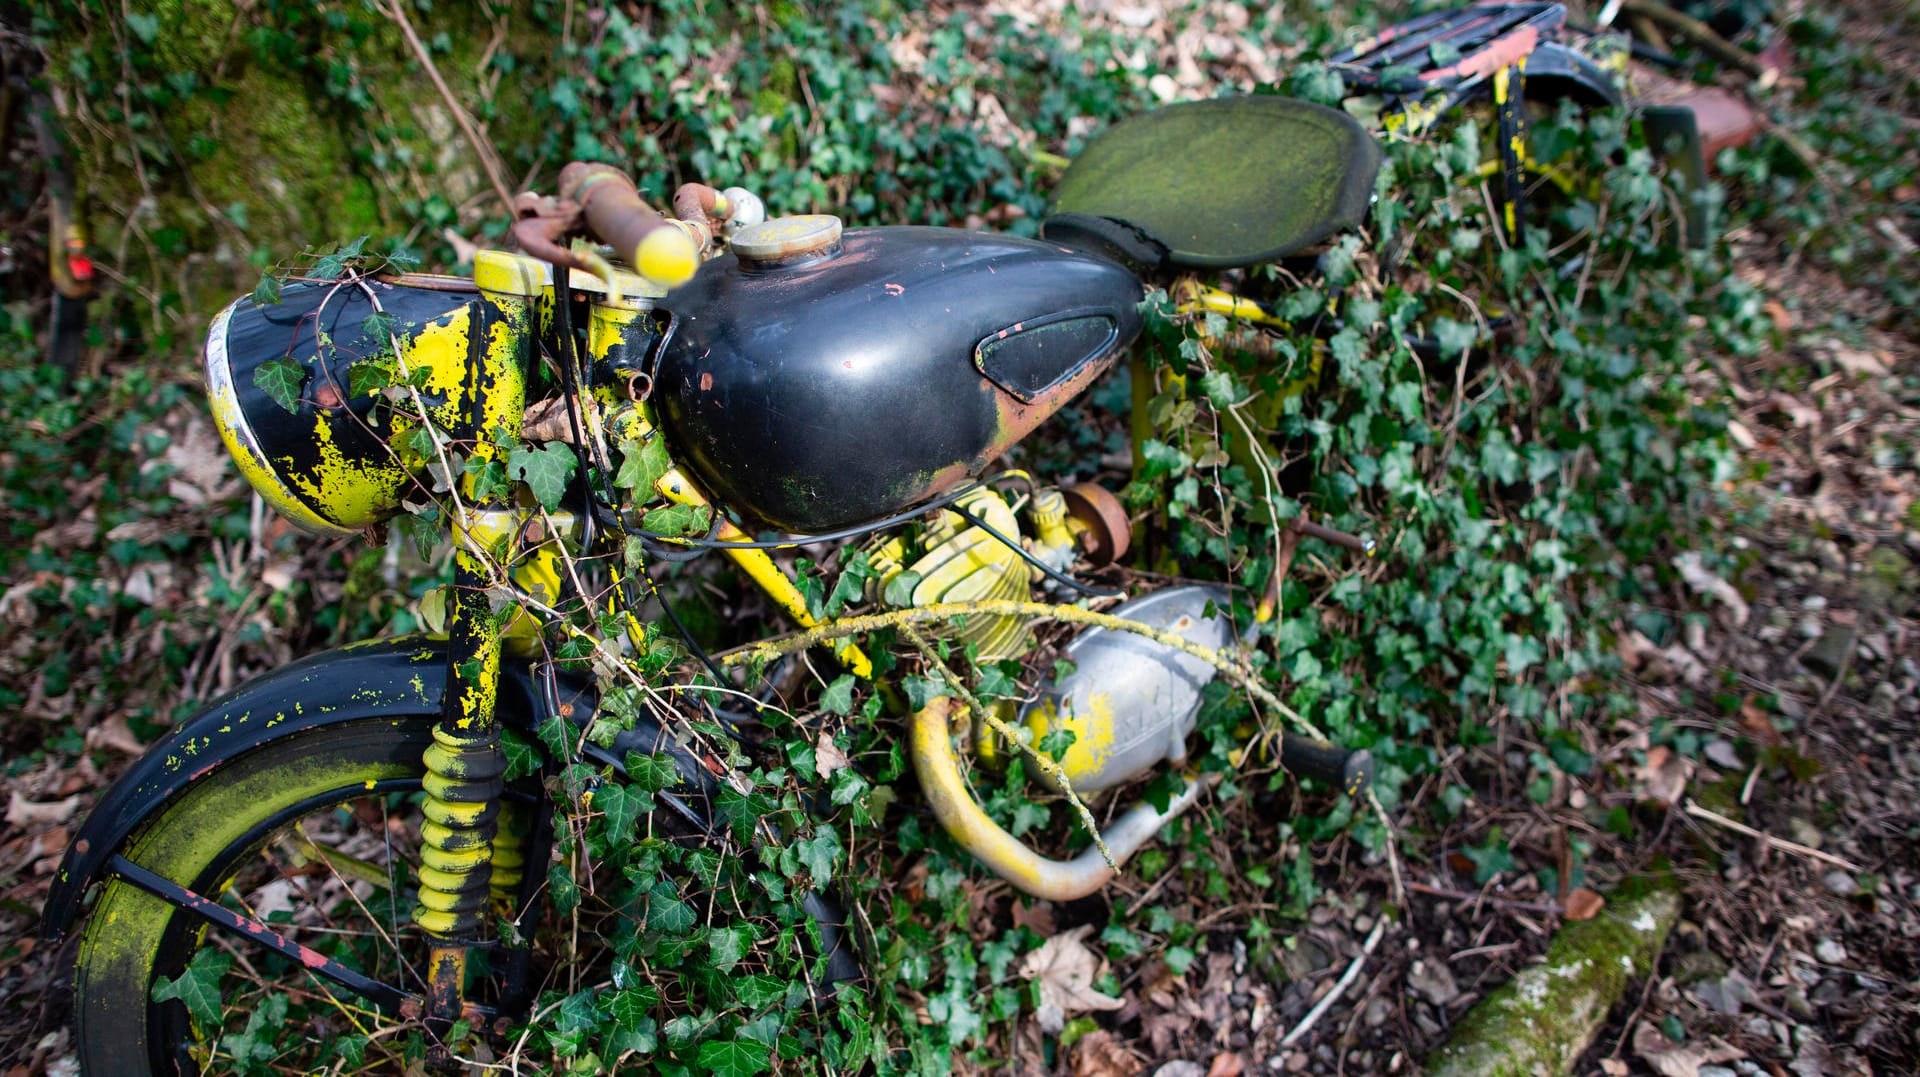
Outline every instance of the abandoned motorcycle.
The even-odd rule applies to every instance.
[[[1150,236],[1086,204],[1036,240],[923,227],[844,228],[827,215],[766,219],[749,193],[687,185],[668,220],[649,211],[629,178],[605,166],[569,165],[556,198],[521,197],[517,252],[481,251],[471,277],[347,274],[288,285],[273,304],[240,299],[214,319],[204,353],[209,399],[231,455],[262,499],[308,533],[349,536],[397,519],[439,519],[454,552],[444,634],[372,642],[314,656],[257,679],[178,726],[106,792],[68,851],[49,896],[44,933],[59,940],[86,914],[75,975],[77,1039],[87,1073],[197,1072],[210,1063],[222,1029],[181,985],[198,952],[237,979],[225,1012],[242,1014],[292,983],[349,1031],[374,1011],[421,1024],[435,1043],[458,1022],[486,1031],[526,1014],[541,982],[530,939],[544,911],[557,819],[542,785],[587,763],[604,791],[643,759],[664,829],[692,836],[716,830],[714,799],[737,780],[713,732],[740,734],[768,702],[693,643],[702,677],[673,681],[654,660],[676,617],[654,588],[649,563],[676,550],[716,549],[805,631],[776,651],[818,642],[906,715],[912,762],[929,809],[960,845],[1024,892],[1060,900],[1092,893],[1208,785],[1190,773],[1168,799],[1115,812],[1085,853],[1050,859],[1009,833],[976,802],[961,760],[1024,753],[1045,782],[1075,800],[1184,763],[1202,687],[1220,670],[1238,676],[1228,592],[1203,585],[1162,588],[1099,611],[1083,600],[1121,597],[1077,577],[1124,554],[1130,525],[1114,497],[1089,484],[1060,489],[989,465],[1112,366],[1140,330],[1144,274],[1253,265],[1314,244],[1364,214],[1379,157],[1363,129],[1338,111],[1278,99],[1190,113],[1220,153],[1287,145],[1312,174],[1268,166],[1249,205],[1288,206],[1284,216],[1210,220],[1196,191],[1172,191],[1194,234],[1141,263]],[[1081,624],[1063,650],[1072,667],[1019,709],[982,705],[959,683],[912,708],[851,636],[863,619],[822,620],[770,550],[858,541],[871,573],[857,597],[910,642],[936,632],[979,662],[1022,654],[1037,616]],[[1356,794],[1370,777],[1367,755],[1287,735],[1282,764]],[[806,895],[827,982],[859,975],[828,894]],[[575,758],[537,750],[510,769],[506,743],[531,746],[556,727]],[[627,689],[649,703],[617,717],[604,703]],[[1118,196],[1141,181],[1109,166],[1100,183]],[[753,840],[776,847],[783,836],[761,824]]]

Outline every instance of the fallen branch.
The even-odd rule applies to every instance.
[[[1367,959],[1383,937],[1388,922],[1385,917],[1381,917],[1368,937],[1360,953],[1350,964],[1340,979],[1334,986],[1281,1041],[1282,1047],[1291,1047],[1310,1030],[1344,992],[1357,978]]]
[[[1407,883],[1407,889],[1420,894],[1453,900],[1477,903],[1485,903],[1512,910],[1527,911],[1562,917],[1567,916],[1563,904],[1552,902],[1532,902],[1435,886],[1417,882]]]
[[[1767,845],[1834,865],[1855,874],[1863,873],[1864,869],[1844,859],[1798,843],[1778,838],[1690,802],[1686,806],[1687,814],[1722,826],[1758,840]]]
[[[1676,10],[1657,0],[1624,0],[1622,6],[1625,11],[1671,30],[1690,40],[1717,59],[1735,67],[1755,78],[1761,78],[1768,68],[1761,60],[1730,42],[1701,21]]]

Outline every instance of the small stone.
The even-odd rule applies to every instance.
[[[1832,965],[1845,964],[1849,954],[1843,944],[1834,939],[1822,939],[1817,942],[1815,949],[1815,955],[1821,962]]]
[[[1841,870],[1836,870],[1826,874],[1823,878],[1823,883],[1830,892],[1838,896],[1853,897],[1859,890],[1858,883],[1851,874]]]
[[[1206,1069],[1196,1062],[1177,1059],[1164,1064],[1154,1071],[1154,1077],[1205,1077]]]
[[[1855,628],[1836,625],[1830,630],[1820,630],[1816,622],[1814,632],[1806,632],[1806,623],[1802,623],[1802,635],[1819,640],[1800,658],[1802,664],[1817,675],[1830,678],[1836,674],[1847,655],[1854,648]]]
[[[1383,1025],[1391,1015],[1393,1009],[1392,1005],[1387,999],[1376,996],[1369,1002],[1365,1012],[1364,1019],[1368,1028],[1377,1028]]]
[[[1698,1077],[1739,1077],[1735,1070],[1720,1065],[1703,1065],[1697,1071]]]
[[[1309,1056],[1304,1052],[1295,1051],[1286,1056],[1285,1065],[1286,1072],[1296,1073],[1305,1071],[1310,1061]]]
[[[1414,963],[1408,971],[1408,986],[1434,1006],[1443,1007],[1459,996],[1460,992],[1450,971],[1443,965],[1436,962],[1421,960]]]
[[[1824,843],[1824,835],[1808,820],[1798,817],[1791,817],[1788,823],[1788,831],[1791,839],[1810,848],[1819,849]]]

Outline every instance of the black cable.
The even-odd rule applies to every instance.
[[[570,276],[571,270],[557,263],[550,263],[555,306],[554,327],[561,343],[561,354],[556,357],[564,397],[562,404],[566,411],[582,489],[583,546],[590,548],[594,537],[594,493],[590,475],[597,468],[604,479],[608,470],[593,459],[589,444],[581,429],[577,407],[584,406],[580,381],[579,345],[572,328]]]
[[[673,609],[644,563],[638,566],[639,573],[677,633],[714,679],[717,687],[726,688],[731,683],[721,668],[695,638]],[[622,602],[627,606],[627,614],[637,620],[640,605],[629,589],[632,582],[632,576],[623,576],[620,580]],[[739,739],[735,722],[714,706],[707,704],[708,708],[733,737]]]
[[[1127,593],[1125,589],[1098,587],[1084,583],[1055,569],[1036,557],[1017,542],[1002,534],[969,510],[954,504],[950,509],[1010,549],[1031,565],[1039,569],[1050,579],[1090,597],[1106,598],[1121,597]]]
[[[825,534],[787,537],[783,539],[742,542],[668,535],[622,525],[621,530],[628,535],[675,545],[715,549],[785,549],[825,542],[836,542],[859,537],[906,522],[933,510],[947,507],[981,487],[982,483],[974,482],[924,504],[873,522]]]

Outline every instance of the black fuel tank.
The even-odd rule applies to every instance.
[[[1039,241],[938,228],[886,227],[854,230],[825,252],[778,265],[729,257],[711,261],[666,303],[677,317],[657,372],[653,398],[677,459],[714,497],[764,525],[791,533],[819,533],[868,522],[912,506],[975,475],[1105,370],[1139,331],[1140,281],[1117,264]]]

